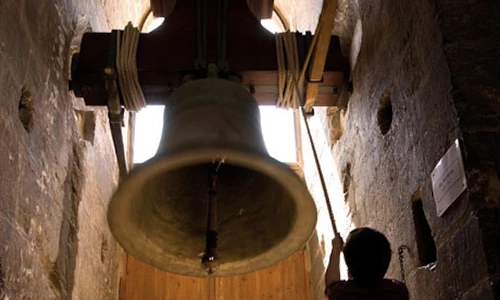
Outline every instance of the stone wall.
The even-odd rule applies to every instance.
[[[500,153],[499,149],[500,127],[500,7],[495,1],[484,1],[461,2],[437,0],[436,5],[443,38],[443,50],[450,69],[453,101],[459,117],[459,124],[463,137],[463,144],[466,154],[465,160],[468,185],[467,197],[470,214],[466,224],[450,238],[451,255],[460,251],[467,262],[464,267],[457,270],[452,269],[454,282],[459,281],[458,288],[463,299],[488,299],[492,290],[496,300],[500,296],[499,276],[500,272],[500,241],[497,236],[500,223]],[[474,259],[479,254],[486,263]]]
[[[344,197],[332,198],[332,203],[345,201],[351,214],[354,226],[371,226],[385,232],[392,244],[393,254],[388,276],[400,279],[404,276],[413,299],[494,299],[498,294],[498,258],[499,188],[499,80],[499,6],[491,1],[352,1],[348,9],[340,12],[336,21],[345,21],[333,30],[342,38],[344,54],[351,59],[352,77],[354,90],[350,97],[347,111],[333,109],[316,111],[315,119],[324,120],[322,128],[316,128],[314,132],[326,132],[336,166],[335,170],[325,174],[341,179]],[[461,139],[468,188],[440,218],[437,214],[430,173],[455,139]],[[322,267],[323,261],[313,255],[312,270]],[[320,276],[311,276],[319,294]],[[401,246],[404,264],[399,263],[398,250]],[[320,152],[330,150],[323,142]],[[318,181],[314,179],[310,184],[313,190]],[[312,179],[313,170],[305,173]]]
[[[319,108],[309,120],[339,230],[344,238],[354,226],[372,226],[386,233],[393,246],[393,257],[388,276],[402,279],[397,249],[403,245],[403,271],[413,299],[492,299],[498,295],[499,250],[498,233],[500,195],[499,106],[499,6],[492,0],[458,1],[447,0],[391,1],[352,1],[340,0],[334,33],[340,36],[344,55],[350,58],[354,91],[350,96],[347,110]],[[63,1],[0,0],[0,299],[112,299],[117,297],[121,252],[108,231],[105,215],[107,202],[117,182],[117,170],[105,109],[87,107],[68,92],[69,60],[74,32],[78,21],[86,20],[93,30],[106,32],[114,28],[121,28],[131,19],[136,25],[149,1]],[[304,172],[318,205],[319,220],[316,234],[308,245],[312,257],[311,278],[315,300],[322,297],[324,268],[333,236],[323,193],[306,134],[303,130]],[[457,138],[462,140],[468,188],[441,218],[437,216],[430,175],[437,162]],[[298,1],[296,7],[289,1],[275,0],[287,13],[293,15],[292,25],[300,31],[313,30],[315,17],[320,13],[320,1]]]
[[[8,0],[0,2],[0,234],[0,299],[112,299],[118,296],[120,251],[109,232],[106,220],[107,202],[117,183],[117,168],[105,109],[86,107],[81,99],[74,98],[68,90],[70,55],[71,42],[77,22],[85,19],[94,31],[108,31],[112,28],[123,28],[128,20],[138,21],[149,1],[64,1],[42,1]]]

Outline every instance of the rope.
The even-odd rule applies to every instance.
[[[151,14],[152,13],[152,9],[151,4],[149,7],[142,16],[139,22],[138,27],[138,28],[141,33],[144,28],[144,26],[148,18]]]
[[[298,80],[300,70],[299,63],[296,35],[291,33],[286,35],[285,36],[285,47],[287,55],[288,72],[287,77],[287,81],[289,84],[285,94],[285,99],[287,99],[291,102],[289,106],[296,108],[297,100],[297,91],[294,87],[294,82],[297,82]]]
[[[140,32],[138,28],[133,27],[132,23],[130,21],[125,28],[122,37],[120,31],[117,31],[116,69],[118,74],[118,78],[121,92],[125,108],[130,111],[138,111],[146,106],[146,102],[138,78],[138,74],[136,60],[137,49]]]
[[[285,16],[281,10],[276,6],[274,6],[273,9],[273,11],[278,18],[282,25],[285,31],[291,30],[290,29],[290,25],[287,20]]]
[[[301,88],[303,85],[306,71],[312,56],[313,51],[317,43],[319,34],[318,33],[321,26],[321,17],[317,26],[316,33],[313,37],[310,45],[303,65],[299,75],[287,77],[284,81],[285,75],[289,74],[285,69],[283,48],[285,49],[287,57],[291,57],[288,61],[291,65],[291,73],[296,72],[298,68],[298,54],[295,34],[293,34],[286,28],[286,32],[276,34],[277,55],[278,69],[278,95],[277,106],[286,107],[300,108],[312,150],[315,163],[319,176],[333,231],[335,236],[340,236],[336,223],[327,188],[317,152],[307,118],[307,114],[306,109],[300,104],[304,102],[304,96]],[[293,103],[291,103],[291,99],[286,99],[286,95],[291,95],[283,85],[285,85],[294,90]],[[293,39],[289,37],[293,35]],[[291,50],[294,46],[294,51]],[[289,77],[292,80],[288,81]],[[288,42],[284,41],[286,38]]]
[[[299,72],[300,70],[298,54],[296,35],[289,31],[276,34],[276,44],[278,68],[278,92],[277,107],[297,109],[297,103],[296,99],[298,95],[293,83],[299,81]]]
[[[339,233],[333,212],[328,191],[316,148],[314,143],[305,108],[301,104],[303,101],[303,94],[300,90],[300,88],[303,84],[306,70],[312,55],[312,52],[317,42],[317,35],[315,35],[312,41],[301,71],[299,76],[290,76],[291,80],[286,82],[289,88],[288,91],[294,89],[293,98],[286,99],[287,96],[290,96],[290,92],[286,92],[278,106],[283,105],[288,105],[287,108],[291,105],[290,101],[294,99],[293,108],[300,108],[301,114],[304,120],[304,121],[314,157],[314,161],[318,170],[319,177],[329,216],[334,235],[339,237]],[[283,76],[283,69],[278,69],[278,87],[279,91],[278,96],[278,101],[283,91],[279,86]],[[280,45],[278,41],[286,37],[289,33],[276,36],[277,45]],[[293,40],[290,40],[286,49],[288,56],[290,56],[290,48],[293,44]],[[283,59],[280,55],[280,50],[278,50],[278,68]],[[295,59],[298,63],[298,54],[295,58],[293,56],[291,60]],[[297,70],[292,66],[292,72],[288,73],[287,74],[292,73]],[[297,50],[296,41],[295,42],[295,50]]]
[[[277,106],[284,108],[299,108],[304,101],[297,102],[298,96],[303,94],[301,88],[303,85],[306,71],[312,56],[313,51],[316,46],[318,39],[318,34],[314,35],[309,48],[302,68],[300,68],[299,63],[296,36],[286,28],[286,32],[276,34],[277,63],[278,67],[278,91]],[[321,19],[316,27],[320,28],[321,24]],[[285,65],[285,56],[287,61]],[[319,32],[318,28],[315,32]]]
[[[278,97],[276,105],[279,107],[284,106],[285,101],[284,96],[285,92],[286,76],[285,56],[283,46],[284,42],[283,41],[283,35],[279,32],[276,36],[277,61],[278,69]]]
[[[333,208],[332,208],[326,184],[321,167],[312,135],[307,119],[307,115],[306,111],[304,107],[300,106],[301,114],[303,118],[311,145],[312,150],[316,166],[319,176],[324,196],[328,211],[329,216],[331,223],[334,235],[339,237],[339,232],[336,225],[336,221],[333,212]]]

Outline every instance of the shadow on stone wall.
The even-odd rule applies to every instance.
[[[61,223],[59,243],[59,249],[56,261],[50,273],[49,278],[53,288],[55,289],[62,299],[70,299],[72,294],[75,277],[76,259],[78,252],[78,209],[81,198],[81,191],[83,178],[81,168],[81,160],[82,152],[78,146],[74,146],[72,156],[69,161],[67,169],[68,171],[66,179],[64,183],[65,196],[63,200],[63,218]]]

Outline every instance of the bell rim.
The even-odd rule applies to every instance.
[[[317,221],[317,210],[315,202],[302,179],[287,165],[259,152],[250,151],[236,147],[205,147],[201,149],[194,149],[165,152],[141,164],[130,172],[113,194],[108,206],[107,218],[110,230],[115,238],[125,251],[138,259],[165,271],[187,276],[200,277],[221,277],[242,275],[270,267],[286,259],[304,247],[313,234]],[[178,267],[168,263],[163,263],[144,255],[144,251],[127,238],[134,228],[123,225],[116,216],[126,214],[126,209],[121,205],[124,199],[133,198],[133,190],[139,188],[149,179],[167,169],[175,169],[190,164],[209,163],[212,158],[219,159],[223,158],[226,163],[252,169],[266,174],[281,184],[290,194],[301,193],[296,199],[301,199],[300,203],[296,200],[297,213],[295,222],[291,228],[290,233],[281,241],[265,252],[249,259],[243,264],[239,262],[226,262],[222,261],[219,269],[214,275],[208,275],[200,266],[199,270],[190,268],[183,271],[180,262]],[[292,236],[298,232],[300,236]]]

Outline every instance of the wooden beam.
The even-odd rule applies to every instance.
[[[245,71],[240,73],[242,80],[242,85],[248,88],[252,93],[259,105],[275,105],[278,97],[277,78],[277,71]],[[344,73],[340,71],[328,71],[324,73],[323,80],[320,84],[318,84],[315,106],[337,106],[340,88],[344,79]],[[303,106],[306,103],[302,103]]]
[[[307,80],[305,101],[307,110],[311,108],[315,100],[318,93],[319,82],[322,80],[324,70],[331,39],[335,16],[338,4],[336,0],[324,0],[323,6],[315,35],[317,35],[317,43],[314,49],[306,78]]]
[[[147,104],[164,104],[171,92],[184,83],[185,75],[204,77],[193,68],[196,55],[196,25],[193,20],[196,0],[177,1],[174,10],[161,27],[149,34],[140,34],[136,57],[139,81],[145,95]],[[231,0],[228,5],[230,10],[227,34],[227,58],[229,70],[228,75],[241,77],[244,85],[265,86],[277,85],[277,65],[275,36],[265,29],[250,11],[245,0]],[[112,33],[86,33],[82,40],[80,51],[73,59],[70,87],[78,97],[83,97],[87,105],[107,105],[102,71],[107,66],[110,54],[116,46],[110,44]],[[324,69],[323,82],[317,86],[319,91],[316,106],[331,106],[337,103],[337,96],[327,91],[341,87],[342,80],[349,68],[346,59],[341,55],[339,38],[332,35]],[[209,11],[207,57],[208,63],[217,61],[216,26],[215,1],[210,1]],[[297,34],[297,39],[300,64],[304,62],[312,35]],[[273,92],[254,94],[259,103],[274,104],[277,98]]]

